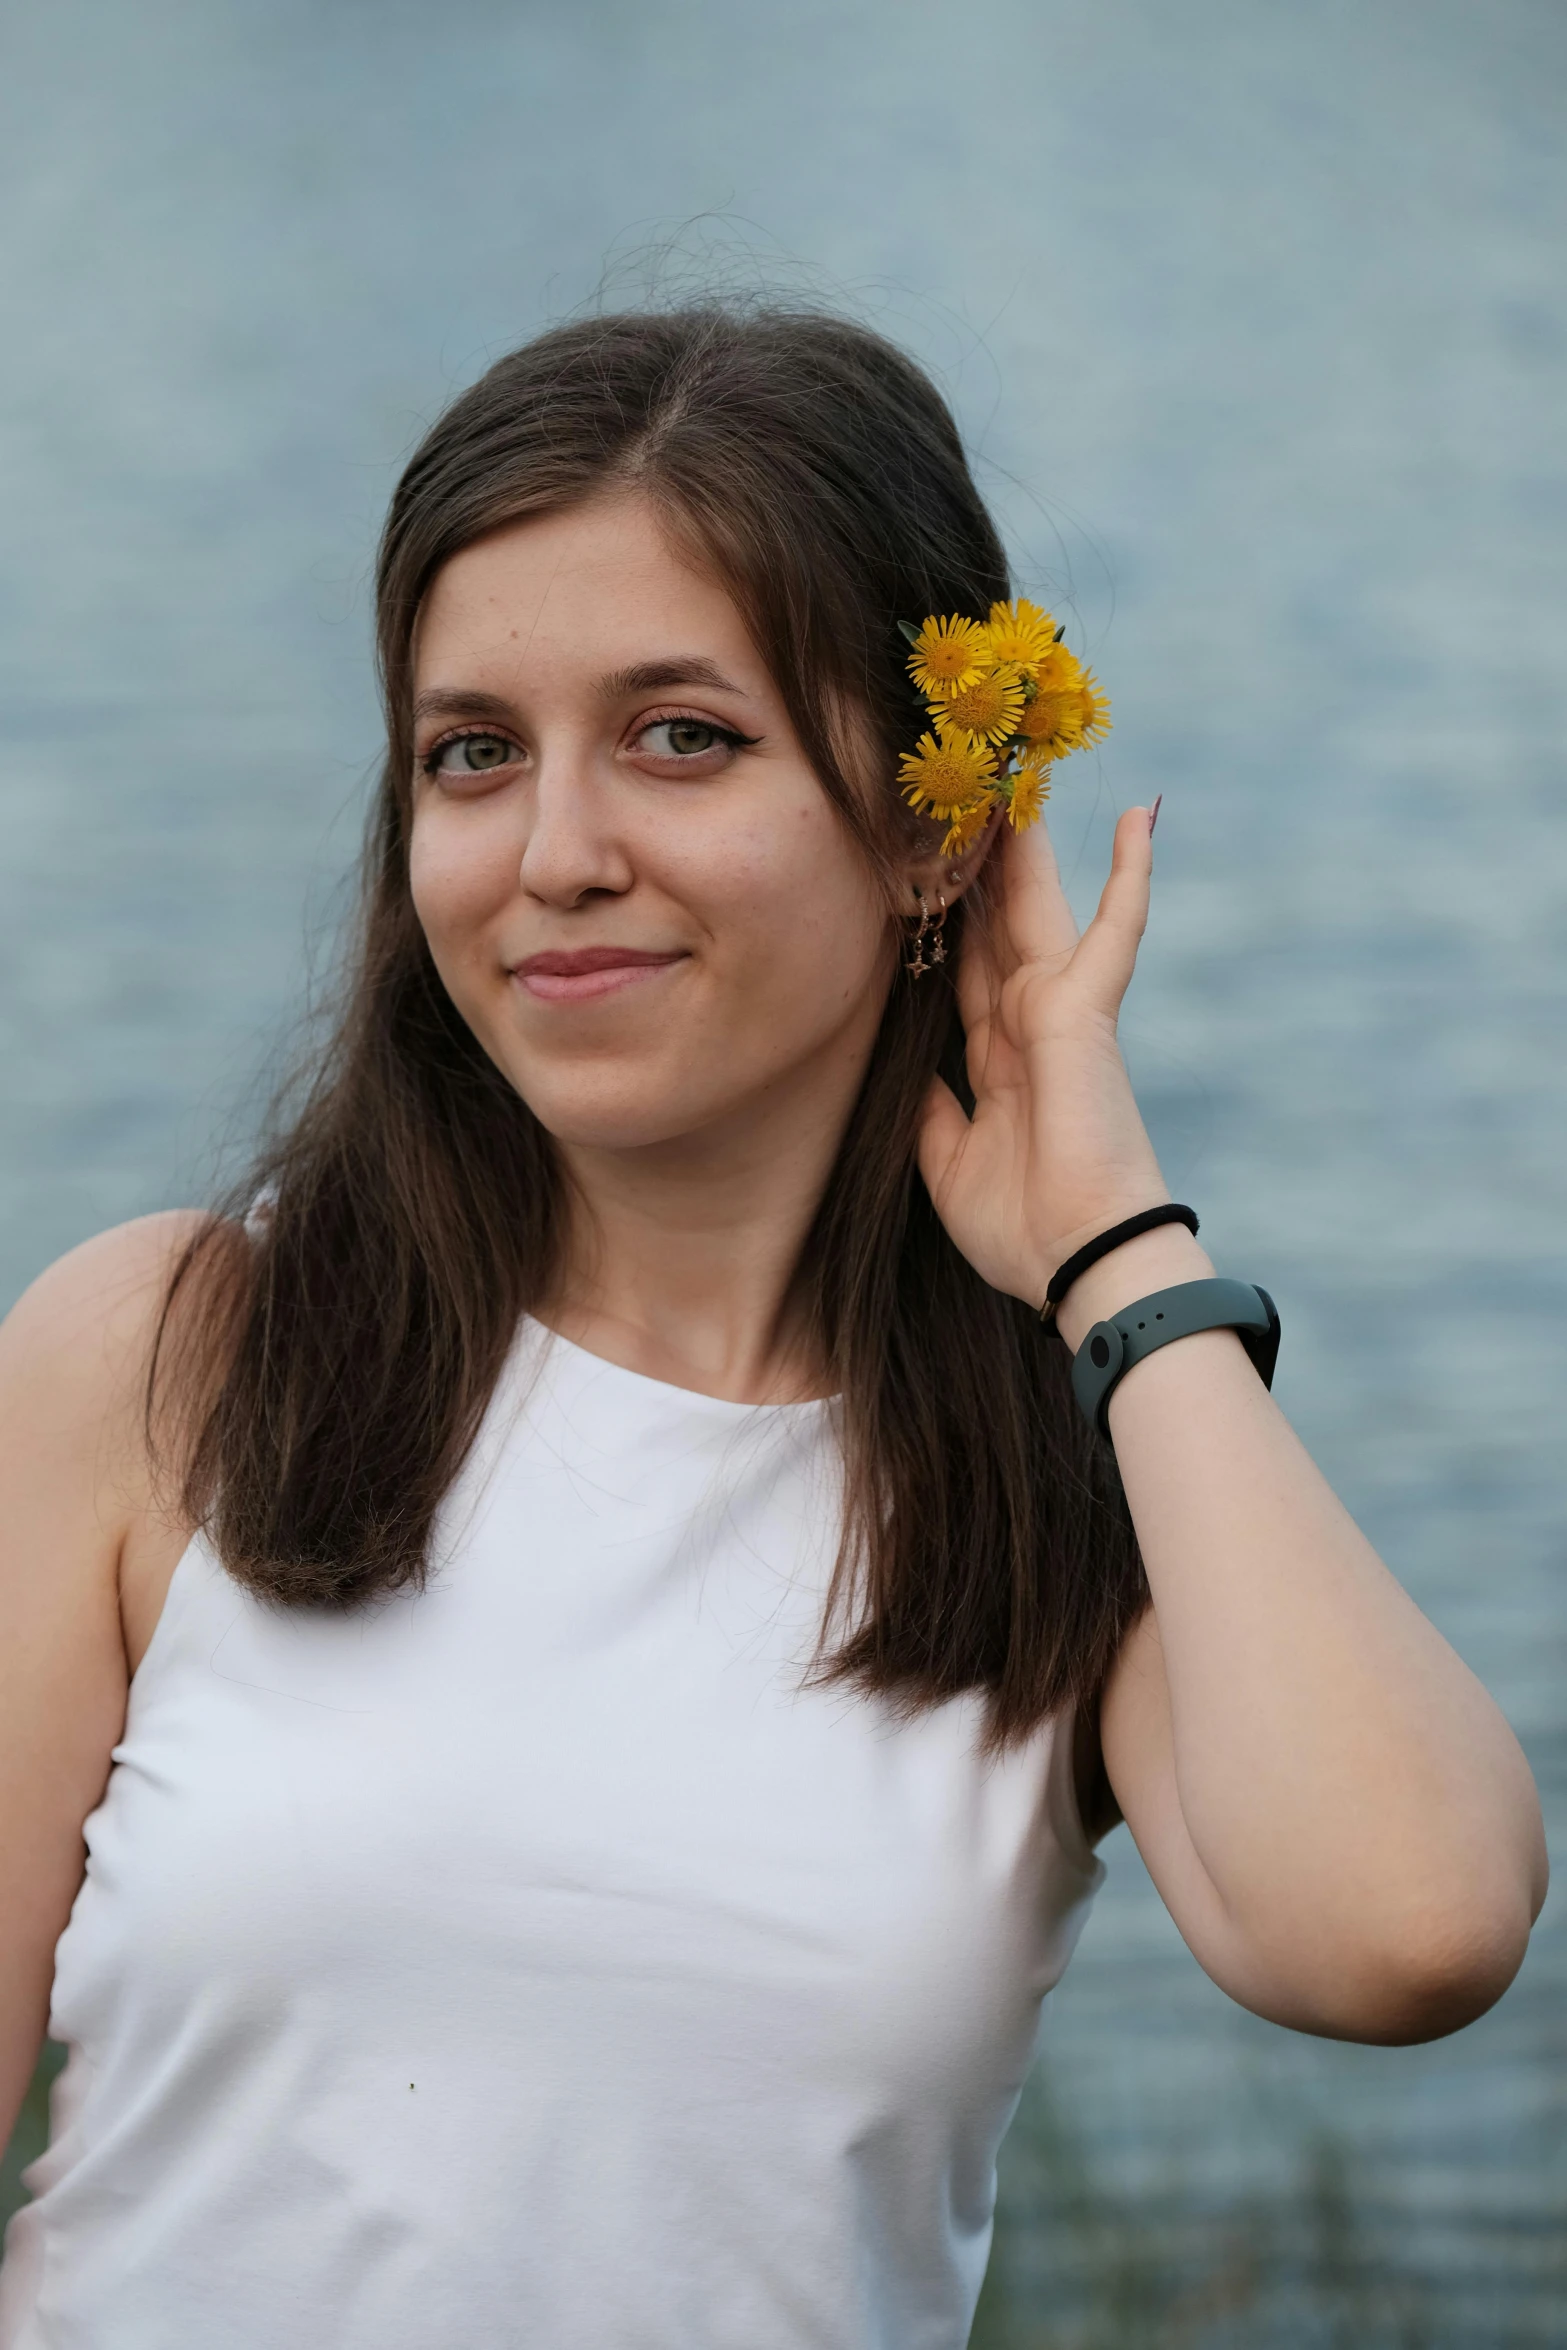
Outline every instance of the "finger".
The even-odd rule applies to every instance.
[[[1003,905],[1010,942],[1020,960],[1061,963],[1070,956],[1080,935],[1062,884],[1048,823],[1042,818],[1022,834],[1008,828],[998,846],[1003,856]]]
[[[1026,1070],[1002,1006],[1004,973],[994,952],[991,936],[977,926],[967,934],[956,976],[956,988],[965,1031],[965,1061],[968,1083],[978,1104],[994,1092],[1026,1082]]]
[[[934,1077],[925,1099],[917,1141],[917,1164],[933,1203],[938,1208],[958,1159],[972,1132],[970,1122],[945,1080]]]
[[[1147,808],[1125,810],[1115,829],[1111,868],[1094,917],[1084,934],[1074,959],[1074,977],[1083,976],[1106,1010],[1116,1011],[1129,984],[1148,917],[1152,863],[1152,847]]]
[[[970,1085],[977,1094],[983,1091],[991,1070],[998,1034],[998,1018],[1003,978],[990,932],[976,923],[968,925],[955,976],[955,990],[964,1028],[966,1069]]]
[[[965,923],[963,940],[955,972],[955,988],[966,1033],[972,1043],[976,1031],[994,1014],[1005,974],[998,959],[996,932],[980,908],[974,907]]]

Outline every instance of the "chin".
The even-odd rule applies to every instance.
[[[605,1151],[637,1151],[674,1143],[719,1120],[731,1105],[703,1090],[700,1098],[674,1074],[662,1084],[643,1058],[638,1064],[580,1071],[580,1083],[563,1073],[508,1070],[514,1086],[545,1130],[562,1146]]]

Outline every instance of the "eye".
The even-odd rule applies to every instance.
[[[698,756],[729,740],[716,726],[696,719],[676,718],[659,722],[644,731],[643,739],[653,750],[680,757]]]
[[[756,739],[702,717],[676,714],[644,724],[635,737],[635,746],[644,756],[673,765],[702,763],[704,771],[721,767],[731,754],[751,746]]]
[[[460,775],[486,773],[510,764],[522,755],[519,746],[505,736],[489,731],[475,731],[451,737],[436,745],[424,762],[426,772]]]

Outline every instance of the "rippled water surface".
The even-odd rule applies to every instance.
[[[65,0],[9,15],[3,88],[3,541],[0,546],[3,1293],[95,1228],[203,1189],[330,924],[374,739],[364,580],[378,511],[420,425],[497,350],[589,297],[608,259],[634,295],[640,246],[684,220],[686,265],[835,292],[915,348],[951,391],[1029,583],[1064,604],[1116,698],[1116,732],[1059,790],[1054,828],[1080,894],[1097,886],[1114,807],[1165,790],[1155,921],[1128,1016],[1129,1048],[1174,1190],[1197,1201],[1220,1264],[1267,1282],[1285,1314],[1279,1395],[1396,1571],[1502,1697],[1563,1824],[1564,1079],[1563,593],[1567,20],[1552,0],[1187,0],[999,0],[981,15],[909,0],[791,6],[303,0]],[[1105,1894],[1047,2024],[1043,2073],[1010,2153],[990,2342],[1547,2343],[1567,2328],[1567,1959],[1557,1899],[1502,2007],[1452,2044],[1399,2053],[1335,2049],[1274,2032],[1225,2003],[1182,1950],[1122,1830]]]

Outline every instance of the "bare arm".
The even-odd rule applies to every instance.
[[[150,1337],[172,1253],[192,1227],[185,1217],[155,1217],[105,1235],[65,1257],[36,1283],[0,1328],[0,2143],[8,2136],[45,2035],[55,1947],[81,1882],[85,1858],[82,1825],[101,1797],[125,1714],[128,1672],[119,1605],[119,1568],[125,1537],[147,1517],[151,1496],[141,1432],[141,1397]]]
[[[1126,1374],[1110,1400],[1109,1425],[1147,1569],[1153,1607],[1129,1637],[1106,1690],[1100,1727],[1110,1784],[1175,1922],[1207,1971],[1241,2003],[1292,2027],[1355,2040],[1417,2041],[1459,2028],[1493,2003],[1516,1972],[1545,1888],[1539,1803],[1521,1752],[1497,1706],[1397,1584],[1321,1478],[1229,1331],[1171,1343]],[[1134,808],[1118,824],[1112,872],[1095,919],[1079,938],[1044,831],[1005,839],[1004,923],[966,937],[958,979],[976,1107],[971,1121],[944,1085],[933,1087],[921,1147],[921,1169],[949,1232],[987,1281],[1037,1305],[1056,1267],[1089,1238],[1168,1195],[1125,1076],[1115,1026],[1146,918],[1152,852],[1148,815]],[[1059,1321],[1074,1350],[1092,1324],[1155,1289],[1211,1275],[1208,1257],[1185,1232],[1164,1227],[1119,1247],[1072,1286]]]
[[[1145,1861],[1186,1940],[1213,1979],[1241,2003],[1296,2029],[1377,2042],[1428,2039],[1467,2023],[1499,1997],[1516,1972],[1545,1892],[1544,1839],[1532,1780],[1512,1732],[1488,1694],[1403,1591],[1324,1482],[1232,1335],[1218,1331],[1175,1343],[1127,1374],[1111,1399],[1110,1424],[1153,1595],[1153,1608],[1131,1635],[1105,1694],[1101,1723],[1108,1777]],[[1062,1334],[1075,1347],[1090,1324],[1152,1289],[1208,1275],[1209,1260],[1185,1232],[1163,1230],[1126,1245],[1073,1286]]]

